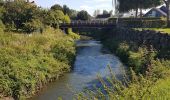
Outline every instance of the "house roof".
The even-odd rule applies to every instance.
[[[160,9],[158,8],[153,8],[144,15],[146,15],[150,13],[150,12],[154,10],[155,11],[159,12],[160,13],[164,16],[167,16],[167,13],[166,13]]]
[[[97,15],[96,19],[97,18],[107,18],[111,17],[111,14],[103,14],[101,15]]]
[[[167,14],[168,13],[168,9],[164,6],[161,6],[160,9],[161,10]]]

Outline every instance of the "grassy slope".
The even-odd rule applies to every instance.
[[[30,35],[23,34],[9,33],[0,33],[0,87],[0,98],[6,96],[11,96],[15,98],[15,99],[24,97],[24,96],[33,94],[37,91],[44,85],[50,81],[51,81],[57,78],[65,72],[69,71],[70,69],[71,63],[73,62],[75,54],[75,49],[74,42],[72,38],[63,34],[60,30],[48,29],[42,34],[37,34],[37,33]]]

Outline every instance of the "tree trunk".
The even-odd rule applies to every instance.
[[[138,15],[138,8],[136,8],[136,12],[135,16],[137,19]]]
[[[140,18],[142,18],[142,8],[140,8]]]
[[[166,6],[168,10],[167,15],[167,27],[170,27],[170,22],[169,24],[170,16],[170,7],[169,3],[170,5],[170,0],[168,0]]]

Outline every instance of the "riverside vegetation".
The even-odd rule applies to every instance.
[[[74,34],[69,28],[68,35],[62,32],[58,27],[59,23],[66,22],[70,22],[69,16],[61,10],[56,7],[52,9],[43,9],[37,6],[33,3],[26,2],[23,0],[19,0],[12,2],[5,2],[0,0],[0,99],[4,99],[9,98],[17,100],[26,98],[34,94],[40,90],[44,85],[59,78],[63,73],[71,70],[71,65],[73,64],[75,56],[75,48],[74,39],[78,39],[80,37]]]
[[[110,69],[111,75],[111,76],[106,78],[106,80],[103,80],[99,75],[99,79],[102,85],[100,88],[96,88],[95,92],[90,90],[80,93],[75,97],[78,99],[108,99],[112,100],[117,99],[123,100],[125,99],[129,100],[148,99],[165,100],[170,99],[170,78],[169,80],[170,74],[170,61],[168,53],[166,54],[161,52],[169,52],[169,49],[164,50],[164,51],[156,49],[151,45],[153,44],[146,45],[143,43],[138,44],[138,42],[134,42],[133,39],[128,39],[134,36],[130,33],[126,33],[131,35],[127,35],[124,37],[121,34],[123,34],[128,31],[129,30],[122,31],[119,28],[118,30],[114,29],[116,30],[106,31],[102,31],[101,34],[101,40],[105,47],[109,48],[112,52],[116,54],[125,65],[128,66],[128,70],[127,75],[125,75],[122,81],[118,81]],[[124,33],[120,33],[120,32],[124,32]],[[125,39],[121,39],[123,38],[127,38]],[[119,30],[119,33],[115,33],[118,32]],[[139,41],[141,40],[136,40]]]
[[[7,96],[11,96],[16,99],[22,98],[22,96],[27,96],[36,93],[40,88],[41,90],[42,86],[53,80],[58,78],[60,76],[65,72],[67,72],[71,70],[71,64],[73,63],[75,55],[75,51],[74,40],[69,36],[64,35],[60,30],[48,29],[42,34],[37,34],[35,33],[31,35],[24,34],[4,33],[0,33],[0,47],[1,45],[0,54],[0,89],[1,97]]]
[[[5,97],[11,97],[14,99],[22,99],[35,93],[44,85],[56,79],[64,73],[69,71],[74,60],[75,50],[74,39],[79,37],[72,32],[70,28],[68,31],[68,35],[65,35],[62,31],[58,29],[60,23],[64,22],[69,23],[70,21],[70,17],[75,17],[66,6],[62,7],[58,5],[51,6],[51,9],[45,9],[38,7],[33,3],[26,2],[23,0],[17,0],[13,2],[4,2],[0,0],[0,68],[0,99],[5,99]],[[88,99],[86,98],[95,99],[136,99],[170,99],[169,95],[170,91],[170,78],[169,80],[170,72],[170,68],[169,54],[167,50],[165,55],[164,51],[160,50],[148,45],[144,44],[140,44],[140,45],[133,41],[119,39],[114,37],[114,30],[109,34],[103,34],[101,39],[104,45],[120,57],[120,58],[129,68],[129,72],[128,79],[126,79],[122,82],[117,81],[112,73],[111,77],[108,79],[108,83],[101,78],[99,78],[103,85],[104,91],[98,90],[96,94],[92,91],[87,91],[85,95],[82,93],[76,98],[81,99]],[[86,15],[86,19],[88,19],[88,14],[84,14]],[[127,38],[131,36],[128,34]],[[168,55],[166,59],[166,54]],[[168,47],[169,45],[165,46]]]

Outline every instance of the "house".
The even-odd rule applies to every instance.
[[[153,8],[146,13],[143,17],[166,17],[167,15],[168,10],[167,9],[165,6],[163,6],[159,8]]]

